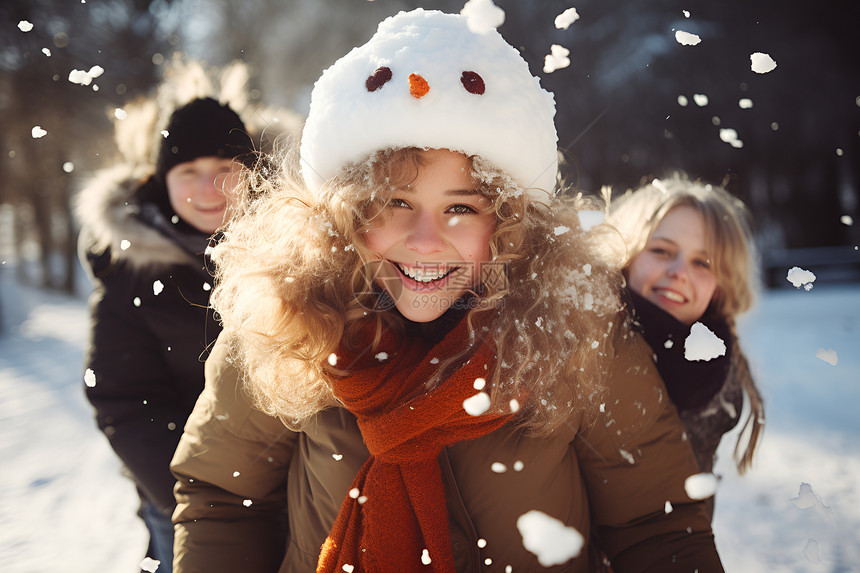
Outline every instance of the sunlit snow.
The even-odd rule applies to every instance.
[[[38,125],[37,125],[32,128],[31,133],[32,138],[37,139],[45,136],[48,132]]]
[[[700,107],[708,106],[709,101],[707,95],[703,94],[694,94],[693,97],[694,102]]]
[[[387,360],[389,356],[388,353],[384,352],[380,352],[375,355],[376,359],[381,362]]]
[[[18,24],[18,28],[23,32],[28,32],[32,30],[34,26],[32,23],[26,20],[21,20]]]
[[[684,350],[685,359],[689,361],[708,361],[726,354],[726,346],[723,340],[719,338],[716,334],[700,322],[695,322],[691,328],[690,335],[685,339]]]
[[[677,101],[680,106],[685,107],[687,106],[689,102],[687,97],[684,95],[680,95],[677,97]]]
[[[836,366],[838,362],[837,352],[833,349],[829,349],[819,348],[816,353],[816,358],[817,358],[832,365],[832,366]]]
[[[852,226],[853,224],[853,218],[848,215],[844,215],[840,217],[840,222],[845,225],[848,226]]]
[[[743,148],[743,142],[739,138],[738,134],[736,130],[731,128],[720,128],[719,133],[720,139],[724,142],[729,143],[732,147],[739,148]]]
[[[93,79],[99,77],[104,73],[104,69],[97,65],[91,67],[89,71],[74,69],[69,73],[68,80],[72,83],[87,86],[91,84]]]
[[[554,19],[554,24],[557,29],[568,29],[569,26],[580,18],[576,8],[568,8]]]
[[[332,353],[328,356],[327,360],[328,362],[331,366],[335,366],[337,363],[338,358],[336,354]]]
[[[763,74],[770,72],[777,67],[776,61],[768,54],[760,52],[756,52],[750,55],[751,65],[751,70],[756,73]]]
[[[480,392],[464,400],[463,403],[463,407],[468,414],[474,416],[479,416],[485,413],[490,408],[490,399],[488,394],[484,392]]]
[[[685,481],[685,490],[690,499],[697,500],[707,499],[715,494],[717,487],[717,480],[715,475],[711,473],[699,473],[688,477]]]
[[[786,278],[796,288],[803,288],[808,291],[812,289],[812,283],[816,280],[816,276],[811,272],[795,266],[788,270]]]
[[[485,34],[497,28],[503,24],[505,19],[505,13],[503,9],[498,7],[490,0],[468,0],[465,4],[460,13],[467,18],[467,23],[470,30],[475,33],[480,34]]]
[[[523,546],[537,557],[539,563],[545,567],[560,565],[579,555],[585,539],[575,528],[566,526],[563,522],[538,510],[531,510],[517,518],[516,525],[523,539]]]
[[[145,557],[140,564],[140,568],[144,571],[148,573],[155,573],[157,570],[161,562],[158,560],[153,559],[149,557]]]
[[[93,370],[88,368],[85,372],[84,377],[84,382],[87,387],[95,387],[96,383],[96,378],[95,374]]]
[[[127,112],[124,110],[120,108],[116,108],[114,112],[114,116],[119,120],[125,120],[127,117]]]
[[[545,56],[545,60],[543,70],[546,73],[551,73],[556,70],[568,67],[570,64],[569,53],[570,55],[570,50],[558,44],[553,44],[551,47],[551,53]]]
[[[560,226],[556,226],[554,229],[554,235],[557,236],[564,234],[570,231],[570,227],[569,227],[561,225]]]
[[[686,45],[693,46],[699,44],[701,41],[701,39],[698,35],[679,30],[675,32],[675,37],[676,41],[682,45]]]
[[[751,99],[747,98],[743,98],[739,100],[739,107],[742,109],[751,109],[753,106],[753,102]]]

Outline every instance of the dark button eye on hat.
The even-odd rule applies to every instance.
[[[166,128],[167,136],[161,141],[155,173],[163,180],[169,170],[178,164],[206,156],[212,156],[232,158],[252,152],[251,141],[239,116],[229,106],[220,104],[212,98],[199,98],[174,111]]]

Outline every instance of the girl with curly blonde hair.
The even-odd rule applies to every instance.
[[[754,246],[750,230],[749,215],[743,203],[722,188],[676,176],[668,179],[657,179],[612,203],[607,221],[619,230],[626,245],[623,266],[638,324],[656,354],[658,367],[687,432],[703,471],[710,472],[713,468],[717,447],[723,435],[738,424],[746,395],[749,402],[749,412],[735,448],[735,462],[742,475],[750,466],[765,420],[762,398],[753,380],[747,360],[739,345],[735,321],[737,316],[750,308],[754,300],[756,279]],[[695,322],[702,324],[724,342],[725,352],[708,360],[685,357],[685,342]]]
[[[213,256],[218,270],[213,302],[225,328],[207,363],[207,384],[171,465],[178,480],[176,570],[379,571],[464,571],[491,564],[502,569],[592,571],[607,557],[617,572],[680,564],[704,571],[722,571],[703,503],[689,496],[683,482],[699,470],[642,339],[622,325],[621,276],[602,261],[577,220],[577,201],[556,195],[557,161],[553,97],[541,88],[518,53],[495,32],[473,33],[465,17],[419,9],[384,20],[374,38],[330,67],[316,84],[300,145],[262,163],[247,176],[239,215],[226,228]],[[558,527],[565,534],[549,551],[540,546],[542,527]]]

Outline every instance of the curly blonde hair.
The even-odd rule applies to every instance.
[[[345,166],[314,197],[303,183],[294,146],[287,149],[246,174],[241,212],[223,231],[223,237],[213,252],[217,284],[212,301],[230,337],[233,357],[238,360],[257,406],[294,427],[335,401],[327,380],[342,373],[329,364],[328,358],[367,321],[376,321],[376,343],[383,328],[405,329],[404,319],[397,314],[376,308],[368,263],[379,257],[367,249],[361,237],[364,230],[379,223],[378,215],[396,190],[413,181],[422,165],[422,151],[414,148],[381,150],[365,161]],[[621,274],[597,257],[593,242],[578,224],[576,198],[558,197],[537,205],[511,178],[479,157],[467,158],[480,193],[490,201],[497,227],[489,240],[493,263],[505,269],[505,280],[486,280],[470,294],[478,301],[466,312],[473,335],[492,341],[498,360],[486,380],[492,385],[492,407],[507,411],[512,398],[520,400],[519,419],[522,425],[537,432],[550,432],[563,423],[570,412],[584,407],[600,394],[604,377],[611,367],[620,311]],[[438,376],[456,366],[458,355],[442,360]]]
[[[606,223],[617,229],[623,239],[625,250],[620,257],[620,266],[626,271],[633,260],[644,248],[663,218],[675,208],[684,206],[694,208],[704,219],[707,251],[717,284],[715,295],[704,314],[726,320],[737,343],[736,317],[752,306],[759,283],[756,269],[758,260],[752,236],[750,215],[743,202],[720,187],[690,180],[681,174],[675,174],[672,178],[657,179],[610,202]],[[749,468],[765,422],[763,401],[752,377],[746,357],[736,344],[731,375],[739,378],[750,402],[750,410],[735,447],[735,459],[739,473],[743,474]],[[746,447],[741,448],[746,434]]]

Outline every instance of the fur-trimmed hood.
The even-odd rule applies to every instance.
[[[167,235],[138,217],[143,206],[135,195],[152,172],[147,169],[134,167],[127,164],[120,164],[100,171],[78,195],[75,202],[75,214],[81,225],[80,250],[82,255],[87,252],[101,254],[110,249],[112,259],[126,261],[133,266],[140,267],[156,264],[172,264],[193,262],[192,255]]]

